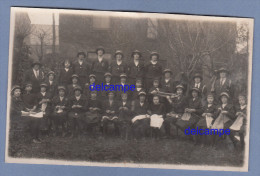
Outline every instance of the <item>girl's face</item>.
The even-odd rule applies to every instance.
[[[32,86],[26,86],[25,90],[28,92],[30,92],[32,90]]]
[[[121,54],[117,54],[116,56],[116,60],[121,61],[122,59],[122,55]]]
[[[228,98],[226,96],[222,96],[221,98],[221,102],[224,104],[226,104],[228,102]]]
[[[125,77],[121,77],[121,82],[124,83],[126,82],[126,78]]]
[[[170,78],[171,74],[172,73],[166,72],[165,74],[165,78]]]
[[[54,79],[54,75],[52,74],[50,74],[48,78],[49,78],[49,81],[53,81]]]
[[[33,68],[35,69],[33,70],[39,70],[39,65],[37,64],[35,64]]]
[[[91,84],[95,82],[95,78],[93,76],[92,78],[91,76],[90,81]]]
[[[42,86],[41,88],[41,92],[46,92],[46,87]]]
[[[81,95],[81,91],[79,90],[75,90],[75,96],[80,96]]]
[[[180,88],[179,87],[176,91],[176,92],[178,95],[182,95],[183,94],[183,90]]]
[[[110,83],[111,79],[111,77],[110,76],[106,76],[105,79],[106,82]]]
[[[215,99],[211,96],[207,97],[207,100],[208,104],[212,104],[214,100]]]
[[[122,94],[121,97],[122,95],[122,100],[125,101],[127,100],[127,94]]]
[[[70,63],[68,60],[67,61],[66,60],[64,64],[65,68],[69,68],[71,64]]]
[[[145,100],[145,96],[144,95],[140,95],[139,98],[141,102],[144,102]]]
[[[202,80],[198,77],[195,77],[194,79],[195,83],[200,83],[201,81]]]
[[[84,59],[84,55],[79,55],[78,58],[79,60],[83,60]]]
[[[198,92],[196,91],[192,91],[192,96],[193,98],[197,98],[198,96]]]
[[[159,98],[160,97],[156,96],[154,97],[153,98],[153,103],[155,104],[159,104]]]
[[[66,92],[62,89],[60,89],[59,92],[59,96],[64,97],[65,93]]]
[[[220,78],[226,78],[226,72],[220,72]]]
[[[133,55],[134,59],[135,60],[139,60],[140,59],[140,55],[137,53],[136,53]]]
[[[20,97],[21,93],[21,90],[19,89],[15,89],[13,93],[14,96],[16,97]]]
[[[78,83],[78,79],[77,78],[73,78],[72,81],[73,84],[77,84]]]
[[[110,93],[109,92],[108,98],[111,100],[113,100],[114,96],[114,94]]]
[[[151,58],[152,61],[155,62],[159,59],[158,58],[156,55],[153,55]]]
[[[143,87],[142,86],[142,82],[141,81],[137,81],[136,83],[136,87],[139,88]]]
[[[239,96],[239,104],[242,106],[246,104],[246,100],[245,97],[241,96]]]
[[[159,82],[158,81],[154,81],[153,84],[154,87],[157,88],[159,87]]]
[[[92,94],[91,92],[91,97],[92,99],[96,99],[97,95],[97,94],[93,92]]]
[[[97,52],[98,56],[102,56],[104,54],[103,50],[98,50]]]

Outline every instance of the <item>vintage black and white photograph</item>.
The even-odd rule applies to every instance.
[[[7,110],[5,162],[12,163],[47,164],[116,167],[126,167],[201,170],[248,171],[252,63],[253,33],[253,19],[245,18],[133,12],[30,8],[11,7]]]

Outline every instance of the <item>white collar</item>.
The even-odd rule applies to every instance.
[[[81,94],[80,96],[75,96],[78,101],[81,97]]]
[[[158,63],[158,61],[151,61],[151,64],[154,65]]]
[[[102,62],[103,58],[103,56],[98,56],[98,61],[101,62]]]
[[[45,96],[46,92],[41,92],[42,95]]]
[[[214,104],[208,104],[208,107],[210,107]]]
[[[226,104],[222,104],[222,108],[225,108],[227,104],[226,102]]]
[[[140,61],[138,60],[134,60],[135,67],[136,65],[137,67]]]
[[[65,68],[66,73],[68,70],[69,72],[69,68]]]
[[[120,61],[116,60],[118,61],[116,61],[117,65],[121,65],[122,64],[122,60]]]
[[[241,111],[242,110],[245,109],[247,105],[246,104],[242,106],[240,106]]]

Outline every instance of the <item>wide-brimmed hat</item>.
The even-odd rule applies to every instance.
[[[104,77],[110,76],[111,78],[112,76],[112,74],[108,72],[107,71],[104,75]]]
[[[135,50],[133,51],[131,56],[133,57],[134,54],[139,54],[140,57],[142,57],[142,54],[139,50]]]
[[[143,95],[146,96],[146,92],[142,91],[138,93],[138,97],[139,96]]]
[[[192,93],[194,91],[198,92],[199,95],[201,92],[199,88],[194,87],[189,91]]]
[[[171,69],[167,68],[163,70],[163,74],[167,73],[171,73],[172,75],[172,73]]]
[[[124,77],[127,78],[127,75],[125,73],[121,73],[120,76],[120,78]]]
[[[57,90],[58,88],[58,92],[59,90],[63,90],[66,91],[66,90],[65,86],[58,86]]]
[[[202,80],[203,80],[203,78],[201,74],[199,73],[195,73],[193,76],[192,80],[193,78],[193,80],[198,77],[199,78]]]
[[[119,54],[123,56],[122,57],[123,59],[124,55],[122,51],[120,50],[116,50],[115,54],[115,58],[117,54],[118,56]]]
[[[96,79],[96,75],[92,74],[90,74],[89,77],[90,79],[92,77]]]
[[[76,90],[80,90],[82,93],[82,89],[81,86],[78,85],[73,88],[74,93]]]
[[[183,92],[185,88],[184,87],[182,84],[180,84],[176,86],[176,89],[180,89],[179,88],[183,90]]]
[[[96,50],[96,54],[98,51],[98,50],[102,50],[104,54],[105,52],[105,50],[103,46],[98,46]]]
[[[222,67],[216,71],[219,73],[224,72],[225,72],[229,74],[229,72],[227,68],[226,67]]]
[[[78,78],[79,80],[79,76],[76,74],[74,74],[70,77],[73,79],[74,78]]]
[[[221,93],[219,98],[221,98],[222,96],[226,96],[229,100],[230,97],[228,92],[223,92]]]
[[[42,66],[42,64],[38,61],[32,61],[34,62],[30,65],[33,67],[35,66],[33,65],[37,65]]]
[[[78,52],[77,55],[78,58],[79,56],[80,55],[84,55],[82,56],[86,57],[86,53],[84,52]]]
[[[55,77],[55,72],[51,71],[50,70],[47,74],[47,78],[50,74],[53,74]]]
[[[21,87],[18,85],[14,85],[11,90],[12,94],[16,89],[20,89],[21,91]]]
[[[153,83],[155,81],[159,81],[160,83],[160,78],[159,77],[155,77],[153,80]]]
[[[25,83],[24,87],[27,88],[25,87],[31,86],[32,88],[32,83],[31,82],[27,82],[28,83]]]
[[[158,52],[154,51],[150,53],[150,58],[152,58],[152,56],[156,55],[157,57],[157,59],[159,59],[159,55],[160,56]]]
[[[213,97],[214,99],[214,94],[210,93],[209,94],[208,92],[207,97]]]
[[[46,83],[42,83],[41,82],[40,87],[46,87],[47,89],[48,85]]]
[[[106,93],[107,97],[110,93],[111,94],[115,95],[115,92],[113,91],[107,91]]]

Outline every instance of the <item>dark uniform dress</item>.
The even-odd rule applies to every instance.
[[[53,118],[56,131],[57,131],[59,126],[63,126],[62,127],[63,132],[65,132],[65,123],[67,122],[67,118],[69,106],[69,101],[67,97],[60,98],[62,97],[58,96],[55,96],[52,101],[52,116]]]
[[[38,104],[36,95],[30,92],[25,93],[27,92],[23,93],[21,96],[21,97],[24,104],[25,110],[26,108],[28,112],[28,109],[33,109]]]
[[[87,112],[85,113],[86,119],[85,117],[85,122],[88,129],[92,129],[95,126],[100,125],[102,113],[103,112],[102,109],[102,102],[100,100],[96,99],[95,100],[90,98],[88,102],[87,108]],[[95,108],[97,109],[92,109]]]
[[[39,74],[37,78],[36,75],[34,73],[33,69],[31,69],[29,70],[26,72],[25,71],[24,79],[24,83],[30,82],[32,85],[32,93],[38,93],[40,90],[40,85],[44,80],[44,73],[41,69],[37,70],[39,71]]]
[[[52,99],[55,95],[56,97],[57,91],[57,87],[58,85],[56,81],[50,82],[51,81],[46,81],[47,87],[47,91],[50,95]]]
[[[127,71],[127,66],[125,62],[123,60],[122,62],[119,66],[115,60],[114,62],[112,62],[110,67],[110,71],[112,75],[112,79],[114,83],[116,83],[120,82],[120,74],[128,72]]]
[[[224,107],[222,105],[218,106],[218,110],[217,117],[213,124],[212,128],[215,129],[226,129],[230,127],[234,121],[235,115],[235,110],[233,106],[234,105],[228,104]],[[225,116],[225,118],[221,117],[221,111],[227,111],[227,114],[223,115]]]
[[[69,98],[74,96],[74,88],[80,85],[77,84],[71,84],[67,86],[67,91],[68,89],[67,96]]]
[[[137,86],[133,92],[130,93],[132,93],[131,96],[132,97],[128,97],[133,101],[136,101],[138,99],[138,95],[140,92],[144,92],[146,91],[142,88],[137,88]]]
[[[215,119],[216,119],[216,116],[218,112],[217,106],[213,104],[210,106],[207,105],[202,108],[202,112],[204,113],[211,114],[210,118],[211,117],[213,118],[213,122],[212,120],[211,125],[213,124]],[[207,127],[206,116],[205,117],[201,117],[197,124],[195,125],[200,129],[207,129],[210,127]]]
[[[118,122],[119,132],[121,136],[122,137],[126,137],[127,139],[127,135],[128,135],[131,123],[131,109],[132,105],[131,101],[125,101],[127,102],[120,101],[118,104],[118,109],[119,107],[118,114]]]
[[[74,74],[77,74],[79,77],[79,84],[82,86],[84,86],[87,81],[89,77],[90,72],[90,68],[89,64],[84,61],[83,61],[81,65],[79,62],[80,61],[76,61],[73,65]]]
[[[216,96],[215,100],[217,100],[217,99],[223,91],[224,92],[228,92],[232,100],[233,94],[232,81],[229,79],[227,77],[223,85],[221,85],[221,80],[219,79],[216,80],[212,91],[215,93],[215,98]]]
[[[150,125],[149,126],[150,119],[148,118],[143,118],[145,119],[136,120],[133,124],[132,131],[133,129],[133,135],[137,138],[141,137],[148,136],[149,129]],[[135,100],[133,106],[132,112],[132,116],[133,118],[140,115],[144,115],[148,114],[147,111],[149,107],[148,103],[145,101],[142,105],[139,100]]]
[[[119,110],[118,106],[118,102],[114,100],[111,103],[108,99],[106,100],[105,100],[102,106],[104,111],[102,115],[102,119],[103,133],[106,134],[108,133],[108,126],[109,124],[113,124],[115,128],[115,130],[118,134],[118,110]],[[111,112],[106,112],[109,111]]]
[[[71,78],[73,74],[73,70],[74,69],[70,68],[67,70],[64,68],[60,70],[58,78],[59,85],[69,86],[67,85],[71,84]]]
[[[94,75],[95,73],[96,79],[98,84],[102,83],[104,80],[104,75],[107,71],[108,73],[109,68],[109,64],[108,61],[104,60],[104,57],[101,62],[98,59],[93,62],[92,65],[91,70]]]
[[[127,73],[130,85],[131,84],[135,84],[136,78],[141,78],[143,82],[144,74],[144,68],[145,70],[144,63],[140,61],[139,60],[139,64],[138,62],[137,66],[133,60],[128,66]]]
[[[187,105],[187,99],[184,95],[177,97],[173,98],[171,105],[170,113],[168,113],[167,112],[166,117],[164,121],[164,124],[166,135],[170,136],[171,128],[171,124],[175,124],[177,121],[183,114]]]
[[[162,73],[162,66],[157,62],[156,64],[152,64],[151,62],[145,66],[145,86],[148,91],[151,86],[152,88],[153,83],[153,79],[156,78],[160,78]]]
[[[78,128],[78,131],[82,131],[84,123],[85,116],[85,112],[87,107],[87,100],[86,98],[82,93],[79,98],[78,100],[75,95],[69,98],[69,109],[68,118],[70,129],[73,135],[77,135],[76,133]],[[73,108],[71,107],[75,105],[79,105],[82,107],[77,107]]]
[[[204,85],[202,81],[199,85],[196,85],[193,81],[193,83],[189,85],[189,91],[188,91],[189,93],[191,89],[194,88],[194,87],[199,89],[201,94],[202,105],[205,106],[207,103],[207,88],[205,84]]]
[[[160,85],[163,91],[167,93],[173,93],[177,91],[175,90],[176,84],[172,78],[168,79],[170,80],[162,79]],[[167,114],[169,111],[170,113],[171,106],[168,101],[164,98],[164,102],[166,109]]]
[[[189,120],[185,120],[179,119],[177,120],[176,124],[179,128],[183,130],[189,127],[191,127],[192,128],[199,120],[202,113],[202,108],[201,99],[199,98],[190,98],[187,103],[187,104],[186,108],[193,109],[197,110],[196,111],[190,114],[192,115],[190,116]]]

